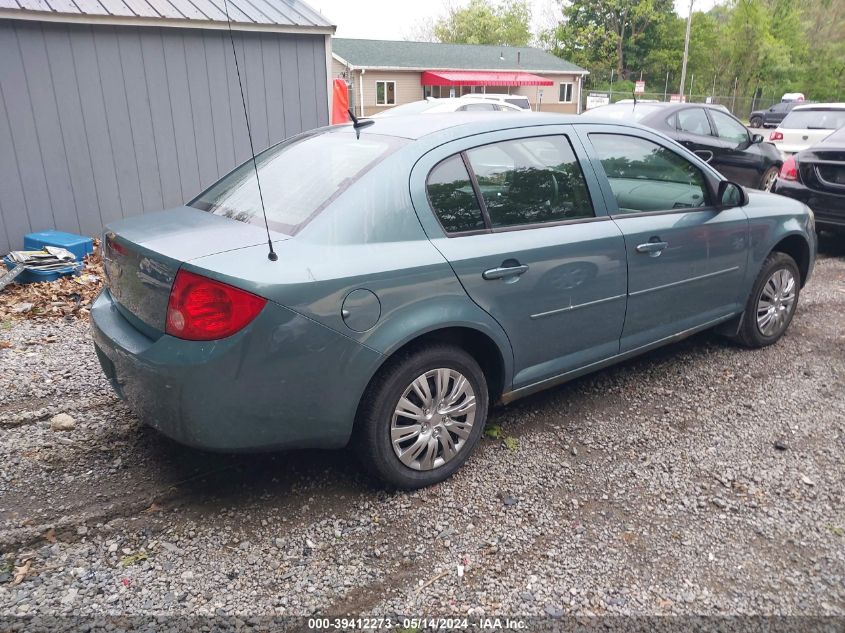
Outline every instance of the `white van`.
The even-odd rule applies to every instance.
[[[782,97],[782,102],[792,102],[796,101],[801,102],[805,101],[805,97],[803,93],[785,93]]]

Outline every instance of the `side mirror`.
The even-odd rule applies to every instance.
[[[747,193],[741,186],[731,181],[724,180],[719,182],[718,193],[719,206],[724,207],[733,207],[744,206],[748,204],[749,200]]]
[[[761,143],[765,140],[763,135],[759,134],[753,134],[752,137],[752,143],[755,144]]]

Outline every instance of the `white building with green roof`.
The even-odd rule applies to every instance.
[[[533,109],[547,112],[578,113],[583,78],[588,71],[538,48],[397,41],[332,38],[332,77],[346,80],[350,90],[350,104],[358,115],[371,115],[398,105],[419,100],[426,97],[455,97],[473,93],[504,93],[528,97]]]

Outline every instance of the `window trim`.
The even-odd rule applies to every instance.
[[[425,194],[428,205],[438,224],[447,238],[500,233],[521,230],[536,229],[612,219],[610,215],[601,215],[596,212],[596,207],[582,160],[579,156],[570,134],[564,133],[555,133],[551,134],[539,134],[489,142],[467,148],[443,158],[435,163],[428,172],[425,179]],[[553,137],[562,136],[568,144],[579,167],[590,204],[594,215],[590,217],[574,218],[549,222],[522,224],[493,228],[485,200],[480,190],[475,172],[472,168],[467,152],[477,148],[509,142],[531,139]],[[485,229],[476,229],[467,231],[451,232],[444,226],[429,195],[428,188],[428,180],[431,174],[439,165],[455,156],[459,155],[470,178],[471,185],[485,225]],[[589,155],[584,157],[589,163]]]
[[[574,102],[574,88],[575,82],[571,81],[567,82],[559,82],[559,86],[558,95],[559,98],[558,103],[570,104]],[[560,100],[560,87],[565,85],[570,86],[569,92],[569,96],[570,96],[569,100]]]
[[[474,173],[469,167],[465,156],[465,152],[462,151],[443,158],[435,163],[428,172],[425,177],[424,186],[426,201],[436,221],[444,233],[448,237],[457,237],[486,234],[491,233],[489,228],[489,223],[486,218],[486,208],[482,207],[478,197],[478,187]],[[443,223],[430,197],[428,185],[431,175],[439,166],[455,157],[460,158],[469,176],[471,186],[485,226],[484,228],[453,232],[448,230]]]
[[[391,106],[396,105],[396,80],[375,80],[375,105],[380,106]],[[379,102],[378,95],[378,84],[385,84],[384,91],[384,102]],[[393,84],[393,102],[391,103],[388,102],[388,97],[387,84]]]

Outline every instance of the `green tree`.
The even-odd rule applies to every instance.
[[[439,19],[434,26],[434,36],[439,42],[450,43],[481,44],[515,46],[526,46],[531,39],[531,9],[527,0],[504,0],[498,3],[493,3],[482,0],[471,0],[467,6],[460,8],[449,8],[447,15]]]
[[[563,20],[553,31],[541,35],[541,39],[550,50],[572,61],[590,66],[598,64],[607,69],[613,68],[617,76],[626,80],[631,72],[643,70],[643,63],[656,44],[660,43],[659,32],[667,27],[666,23],[677,19],[674,13],[672,0],[561,0]]]

